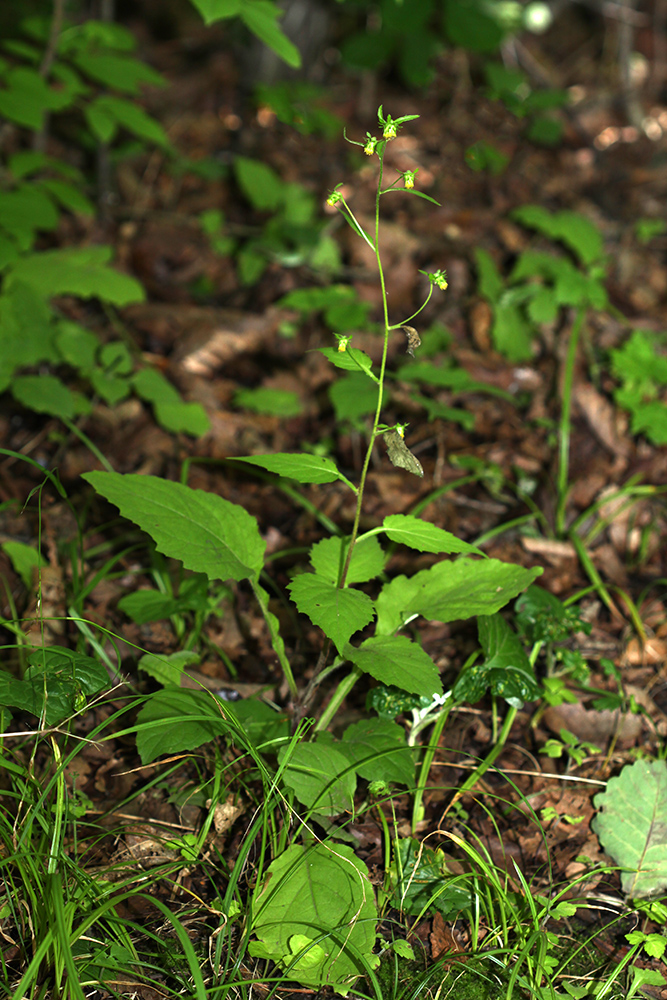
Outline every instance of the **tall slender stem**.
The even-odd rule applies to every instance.
[[[571,411],[574,370],[580,334],[586,312],[585,306],[581,306],[578,311],[571,331],[566,359],[563,383],[563,396],[559,424],[558,470],[557,479],[557,495],[556,530],[559,537],[564,534],[567,496],[568,491],[571,426]]]

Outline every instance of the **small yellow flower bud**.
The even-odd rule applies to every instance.
[[[351,338],[350,336],[340,336],[337,349],[340,354],[346,351],[347,347],[350,342]]]
[[[416,171],[406,171],[403,176],[404,182],[404,186],[406,190],[410,190],[414,188],[414,183],[415,179]]]

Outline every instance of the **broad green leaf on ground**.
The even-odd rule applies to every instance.
[[[210,693],[173,687],[168,687],[152,694],[138,713],[136,728],[137,750],[144,765],[150,763],[158,757],[192,750],[223,735],[233,736],[234,725],[228,717],[229,709]]]
[[[296,453],[294,454],[280,453],[254,456],[236,456],[229,460],[246,462],[260,467],[281,476],[294,479],[299,482],[304,483],[324,484],[338,480],[347,483],[356,493],[356,489],[338,469],[333,461],[327,457]]]
[[[29,666],[22,681],[0,671],[0,705],[18,708],[43,719],[46,726],[56,725],[82,707],[81,698],[96,694],[110,686],[109,678],[105,667],[94,658],[57,646],[34,650],[28,657]]]
[[[534,205],[522,205],[511,213],[513,218],[528,228],[534,229],[551,238],[560,241],[570,248],[584,265],[590,265],[602,257],[604,247],[601,233],[589,219],[577,212],[564,210],[552,214],[542,206]]]
[[[377,539],[373,536],[362,539],[355,544],[345,585],[367,582],[377,577],[384,569],[386,557]],[[331,537],[322,540],[311,547],[310,558],[311,563],[317,575],[334,584],[338,583],[349,545],[349,538]]]
[[[277,758],[282,766],[287,758],[287,763],[282,773],[283,782],[293,790],[300,802],[307,808],[319,814],[333,816],[353,808],[356,785],[356,773],[349,757],[334,746],[327,743],[302,743],[292,747],[281,747]]]
[[[205,434],[210,428],[210,422],[204,408],[198,403],[184,401],[174,386],[158,370],[151,368],[143,368],[136,373],[131,380],[135,392],[143,399],[150,402],[154,407],[156,419],[164,428],[172,433],[187,433],[197,437]]]
[[[358,648],[347,644],[341,653],[363,671],[368,673],[383,684],[392,685],[414,694],[429,696],[442,693],[442,685],[437,668],[433,661],[419,645],[405,636],[377,635],[368,639]]]
[[[402,838],[394,843],[394,856],[390,869],[390,874],[394,904],[403,912],[416,916],[426,911],[439,910],[446,919],[455,919],[458,913],[471,907],[473,900],[466,877],[454,876],[447,867],[444,852],[440,849],[432,849],[412,838]]]
[[[484,662],[471,665],[458,676],[453,688],[453,695],[457,702],[477,703],[489,688],[494,696],[501,697],[515,707],[521,707],[525,701],[533,701],[539,696],[540,690],[534,672],[522,643],[518,636],[500,614],[478,616],[478,627],[480,642],[485,655]]]
[[[619,774],[609,780],[605,791],[594,798],[594,805],[600,811],[591,824],[604,849],[622,869],[621,884],[626,896],[636,899],[663,892],[667,886],[667,762],[663,760],[640,760],[623,768]]]
[[[375,614],[371,597],[360,591],[345,589],[341,590],[329,581],[311,573],[305,573],[298,576],[288,585],[292,598],[300,611],[308,616],[313,623],[321,628],[327,637],[331,639],[340,653],[352,635],[370,622]]]
[[[151,676],[164,687],[180,687],[183,673],[186,667],[199,662],[199,656],[192,651],[184,650],[179,650],[167,655],[145,654],[138,661],[138,668]]]
[[[12,284],[10,291],[4,285],[0,299],[0,381],[3,385],[8,385],[15,370],[20,367],[37,365],[42,362],[60,363],[61,358],[54,343],[51,307],[34,293],[33,287],[18,281]]]
[[[376,606],[378,616],[376,634],[389,635],[401,628],[410,620],[418,615],[434,620],[446,622],[495,613],[534,581],[543,572],[540,567],[525,569],[517,565],[493,559],[477,560],[464,556],[454,561],[442,561],[410,578],[399,576],[384,586],[377,599]]]
[[[246,742],[238,736],[232,740],[239,745],[244,746],[248,742],[258,751],[262,751],[276,753],[279,745],[290,739],[291,730],[290,721],[286,713],[278,711],[273,707],[265,702],[253,697],[249,697],[229,704],[230,713],[234,716],[239,725],[239,730]]]
[[[15,399],[28,409],[62,419],[72,420],[78,415],[87,415],[91,410],[91,404],[81,393],[71,390],[56,376],[46,373],[38,375],[25,375],[14,377],[11,382],[11,392]]]
[[[237,182],[243,193],[250,203],[257,209],[261,211],[275,211],[279,206],[284,196],[284,190],[285,186],[280,177],[264,162],[237,155],[234,161],[234,170]]]
[[[22,282],[30,286],[33,292],[45,299],[55,296],[71,294],[84,298],[96,298],[120,307],[144,300],[145,294],[142,286],[138,281],[107,266],[112,256],[112,249],[107,246],[87,246],[45,251],[25,255],[16,262],[8,273],[4,291],[10,291],[15,282]]]
[[[447,531],[417,517],[406,515],[398,514],[385,517],[382,527],[387,534],[391,541],[401,543],[423,552],[440,553],[463,553],[480,555],[486,557],[482,551],[474,546],[469,544]]]
[[[181,560],[187,569],[204,573],[211,580],[232,580],[256,579],[262,569],[265,546],[255,519],[241,507],[218,496],[155,477],[132,474],[125,475],[98,471],[84,474],[83,478],[119,509],[122,515],[133,521],[153,538],[159,551],[172,558]]]
[[[365,719],[346,728],[340,746],[341,751],[349,755],[359,775],[369,781],[377,780],[413,787],[415,778],[415,760],[412,751],[406,746],[405,729],[394,722],[379,718]]]
[[[252,908],[252,929],[259,941],[250,943],[249,950],[252,956],[274,960],[289,977],[312,989],[328,984],[342,992],[366,971],[365,961],[372,967],[378,964],[373,955],[376,932],[377,910],[367,868],[348,846],[322,844],[306,847],[293,844],[269,866],[261,889],[256,896]]]

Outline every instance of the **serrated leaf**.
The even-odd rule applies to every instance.
[[[286,762],[281,778],[287,786],[292,788],[300,802],[307,808],[319,814],[332,816],[352,809],[356,787],[356,774],[348,756],[326,741],[321,746],[317,743],[302,743],[292,747],[282,746],[279,751],[278,759],[281,766]]]
[[[442,695],[442,685],[438,671],[433,661],[418,644],[403,636],[376,635],[368,639],[357,648],[346,644],[343,654],[362,670],[366,672],[385,685],[392,685],[413,694],[431,696],[436,693]]]
[[[123,515],[137,524],[153,538],[159,551],[170,557],[181,560],[187,569],[204,573],[211,580],[232,580],[256,579],[261,571],[266,544],[260,535],[256,520],[242,508],[216,495],[151,476],[102,472],[93,472],[82,475],[97,491],[118,507]]]
[[[352,635],[364,627],[374,618],[374,608],[372,600],[364,592],[345,589],[341,590],[329,581],[311,573],[298,575],[288,586],[292,597],[300,612],[305,613],[315,625],[321,628],[327,637],[332,639],[340,654]]]
[[[543,570],[539,567],[528,569],[494,559],[476,560],[463,556],[454,562],[442,561],[410,578],[399,576],[384,586],[376,602],[377,618],[376,633],[386,635],[393,633],[417,615],[443,622],[465,619],[482,614],[493,614],[530,585]]]
[[[440,553],[459,553],[476,554],[486,558],[485,553],[447,531],[431,523],[414,516],[397,514],[386,516],[381,527],[387,534],[391,541],[404,544],[423,552]]]
[[[255,465],[281,476],[294,479],[299,482],[320,484],[333,482],[337,480],[343,481],[356,491],[356,489],[338,469],[333,461],[328,457],[303,454],[280,453],[254,456],[239,456],[229,457],[233,461],[240,461]]]
[[[609,780],[605,791],[594,798],[594,806],[601,810],[592,822],[592,827],[606,852],[625,870],[621,874],[622,889],[627,896],[637,899],[661,892],[667,887],[667,762],[660,760],[650,761],[640,760],[623,768],[619,774]]]
[[[13,266],[7,278],[7,290],[13,287],[15,282],[22,282],[30,286],[33,292],[45,299],[55,296],[70,294],[85,298],[95,297],[119,307],[144,300],[145,294],[142,286],[137,280],[106,266],[112,255],[111,247],[104,246],[87,246],[39,252],[23,256]]]
[[[362,350],[348,347],[345,351],[339,351],[333,348],[320,348],[319,352],[325,356],[330,362],[340,369],[355,372],[362,372],[367,376],[371,378],[375,383],[379,381],[372,371],[372,359]]]
[[[82,394],[71,390],[56,376],[48,374],[17,376],[11,380],[11,392],[15,399],[25,407],[34,411],[63,419],[71,419],[80,414],[90,413],[90,404]]]
[[[415,759],[411,750],[406,744],[405,731],[403,727],[389,720],[379,718],[362,720],[347,727],[343,734],[340,748],[352,760],[359,775],[369,781],[379,780],[389,783],[396,783],[411,787],[415,780]]]
[[[358,541],[355,546],[346,579],[346,586],[370,581],[382,573],[387,558],[376,537],[372,536]],[[312,546],[310,556],[311,564],[318,575],[337,586],[348,549],[349,538],[333,537],[324,539]]]
[[[192,651],[180,650],[168,655],[145,654],[138,660],[138,668],[151,676],[165,688],[180,686],[182,674],[186,667],[199,661],[199,656]]]

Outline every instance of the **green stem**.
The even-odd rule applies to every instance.
[[[413,803],[412,818],[412,832],[415,833],[417,825],[424,817],[424,811],[422,802],[431,766],[438,748],[439,741],[451,710],[451,705],[445,706],[435,722],[428,746],[425,748],[419,771]]]
[[[62,421],[73,434],[78,437],[81,441],[92,453],[97,459],[105,470],[109,472],[114,472],[113,468],[107,459],[100,450],[88,436],[74,423],[66,417],[61,417]]]
[[[324,731],[336,714],[340,706],[355,684],[364,673],[361,669],[354,665],[349,673],[338,685],[332,697],[314,727],[314,732]]]
[[[565,518],[568,489],[571,428],[571,412],[574,369],[581,330],[586,313],[585,307],[581,306],[578,311],[571,332],[566,359],[563,384],[563,398],[559,423],[559,441],[557,487],[556,531],[559,537],[563,536],[565,528]]]
[[[259,584],[257,580],[249,579],[253,592],[269,630],[272,647],[278,658],[289,687],[291,697],[296,701],[298,697],[298,688],[289,661],[285,652],[284,644],[278,626],[278,621],[268,608],[268,594]]]

